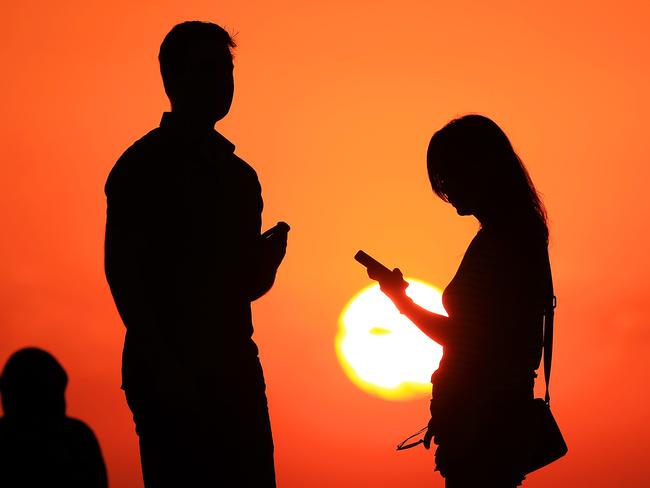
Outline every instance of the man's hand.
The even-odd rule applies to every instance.
[[[258,237],[255,262],[256,266],[250,282],[249,295],[250,300],[253,301],[258,299],[271,289],[275,280],[277,270],[283,259],[286,253],[288,232],[290,228],[289,225],[283,222],[279,222],[276,226],[268,230]]]
[[[261,240],[261,250],[263,262],[273,270],[277,270],[283,259],[286,253],[288,237],[288,229],[270,233],[268,236],[262,235]]]

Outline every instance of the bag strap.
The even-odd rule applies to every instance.
[[[545,396],[545,403],[550,406],[550,401],[549,386],[550,382],[552,358],[553,338],[554,310],[557,304],[557,300],[554,294],[552,276],[550,265],[550,260],[547,251],[546,256],[549,283],[550,287],[550,299],[545,303],[543,318],[543,350],[544,374],[546,387]]]

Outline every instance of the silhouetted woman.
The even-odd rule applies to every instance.
[[[0,487],[34,487],[105,488],[107,484],[106,470],[99,446],[93,432],[82,421],[65,416],[65,390],[67,383],[67,374],[54,357],[45,351],[35,348],[28,348],[17,351],[8,359],[0,378],[0,388],[4,417],[0,418]]]
[[[428,172],[433,190],[442,199],[455,207],[459,215],[474,215],[480,223],[480,229],[470,244],[455,276],[444,291],[443,302],[449,318],[424,310],[405,295],[406,284],[399,269],[395,269],[390,282],[381,282],[382,289],[403,313],[431,338],[443,346],[444,352],[439,368],[432,377],[431,417],[424,445],[429,447],[432,438],[438,446],[435,454],[436,468],[445,478],[447,488],[488,486],[496,488],[517,486],[524,479],[526,418],[532,399],[535,374],[541,359],[543,310],[553,297],[547,251],[548,233],[544,207],[525,168],[503,131],[491,119],[478,115],[468,115],[452,121],[432,136],[427,155]]]

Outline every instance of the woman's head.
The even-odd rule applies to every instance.
[[[452,204],[461,215],[474,215],[481,219],[491,219],[515,215],[524,215],[536,218],[546,233],[546,217],[545,210],[525,167],[515,152],[508,138],[496,123],[484,116],[471,114],[453,120],[433,135],[428,148],[427,157],[428,172],[433,190],[442,199]]]

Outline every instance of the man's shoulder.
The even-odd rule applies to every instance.
[[[231,163],[229,166],[239,172],[245,177],[253,178],[257,181],[257,174],[254,168],[242,158],[235,153],[235,145],[228,139],[219,132],[215,130],[212,134],[212,142],[227,159]]]
[[[249,178],[258,182],[258,176],[256,170],[248,163],[243,159],[234,153],[232,153],[232,157],[236,164],[239,170],[245,177]]]
[[[230,147],[219,140],[225,138],[216,132],[215,139],[218,143],[222,160],[223,165],[221,166],[224,176],[230,180],[234,186],[233,188],[244,188],[249,190],[254,189],[257,193],[261,193],[261,187],[256,170],[246,161],[234,152],[234,146]]]
[[[164,139],[160,133],[160,128],[155,128],[136,141],[123,152],[109,173],[105,187],[105,192],[107,196],[122,186],[131,182],[146,173],[147,171],[165,151]]]

